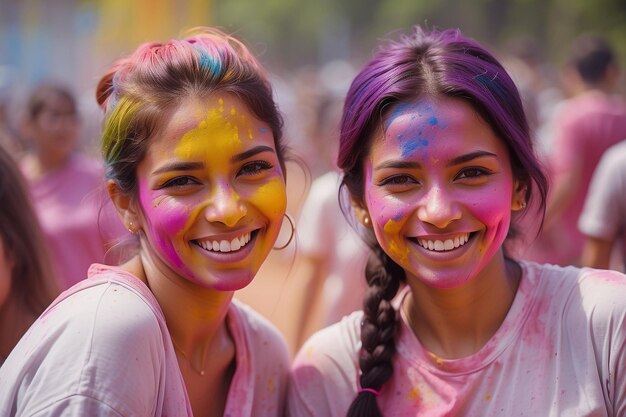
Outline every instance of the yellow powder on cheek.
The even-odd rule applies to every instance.
[[[254,205],[258,207],[265,212],[283,212],[286,208],[286,192],[285,185],[281,178],[275,178],[257,189],[251,199]]]
[[[391,256],[396,257],[400,261],[404,261],[408,259],[409,249],[400,244],[400,240],[398,234],[401,228],[400,223],[390,219],[384,224],[383,230],[386,234],[392,236],[391,241],[389,244],[389,251]]]

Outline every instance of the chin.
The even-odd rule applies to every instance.
[[[248,286],[254,278],[256,274],[252,272],[244,272],[240,271],[226,272],[222,271],[212,277],[212,283],[210,287],[218,291],[235,291],[240,290]]]

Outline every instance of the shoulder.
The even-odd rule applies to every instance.
[[[344,368],[349,369],[351,374],[358,369],[358,354],[360,347],[360,325],[363,313],[359,311],[346,316],[342,320],[315,333],[303,344],[296,356],[292,366],[292,373],[295,380],[303,383],[311,378],[318,379],[324,376],[337,375],[343,373]]]
[[[561,309],[565,319],[573,325],[584,325],[584,322],[596,328],[597,326],[604,327],[608,321],[623,323],[626,318],[626,275],[618,271],[587,268],[580,268],[572,266],[564,267],[553,265],[541,265],[526,263],[527,270],[536,275],[537,284],[541,286],[541,297],[554,309]]]
[[[526,261],[519,262],[524,266],[527,276],[535,285],[540,283],[547,287],[553,288],[553,291],[577,291],[588,290],[589,294],[608,295],[612,293],[617,293],[619,297],[622,293],[626,291],[626,275],[620,272],[613,270],[609,270],[589,268],[582,268],[574,266],[563,266],[548,264],[542,264]],[[624,299],[624,304],[626,307],[626,299]]]
[[[360,325],[363,313],[359,310],[344,318],[339,322],[317,332],[308,339],[297,354],[291,369],[287,406],[292,415],[311,415],[327,416],[344,415],[356,394],[359,371],[358,359],[360,344]]]
[[[601,159],[599,164],[598,169],[605,169],[617,172],[617,171],[626,172],[626,164],[624,163],[626,160],[626,139],[612,146],[605,151]]]
[[[122,358],[129,354],[143,355],[146,347],[162,343],[160,312],[155,302],[151,302],[139,288],[142,284],[138,279],[136,285],[130,280],[120,280],[114,272],[96,278],[87,279],[82,286],[60,301],[42,316],[46,322],[64,326],[64,330],[58,338],[58,343],[74,343],[71,330],[88,337],[86,347],[93,352],[98,352],[104,355],[118,355]]]
[[[116,280],[113,274],[108,279],[86,280],[62,294],[44,314],[38,319],[18,345],[15,351],[7,360],[4,376],[13,393],[27,404],[35,398],[39,404],[69,404],[76,398],[87,397],[101,402],[117,410],[138,410],[148,406],[155,400],[156,388],[164,363],[163,330],[156,313],[142,294],[124,282]],[[64,372],[53,372],[61,368]]]
[[[579,286],[581,297],[585,304],[596,312],[601,311],[612,314],[614,313],[623,316],[626,311],[626,275],[618,271],[610,270],[587,268],[581,268],[578,277]]]

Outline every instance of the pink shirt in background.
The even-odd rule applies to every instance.
[[[522,262],[523,274],[515,299],[504,321],[494,336],[477,353],[460,359],[448,360],[437,357],[425,349],[408,326],[406,317],[402,315],[393,365],[393,376],[383,387],[377,401],[385,416],[422,416],[426,417],[461,416],[524,416],[529,417],[596,416],[623,417],[626,413],[626,276],[615,271],[568,268]],[[361,312],[357,312],[316,334],[303,345],[293,364],[287,402],[288,417],[344,417],[358,389]]]
[[[0,416],[44,415],[191,417],[192,412],[164,316],[155,298],[142,281],[120,269],[103,265],[93,265],[89,271],[89,277],[61,295],[33,325],[10,354],[0,371]],[[227,324],[236,349],[236,368],[229,391],[224,417],[282,417],[289,361],[287,346],[275,327],[248,306],[234,300],[228,312]]]
[[[33,180],[27,160],[21,166],[29,183],[34,205],[48,244],[56,276],[63,291],[86,277],[89,266],[93,263],[117,263],[112,258],[110,262],[107,253],[116,243],[130,235],[121,222],[106,191],[104,175],[101,162],[76,153],[72,155],[66,166],[41,178]]]
[[[593,90],[570,99],[561,105],[554,121],[554,137],[548,161],[551,179],[559,177],[564,181],[576,171],[580,171],[581,182],[572,200],[565,210],[554,222],[554,226],[547,230],[535,241],[531,243],[525,258],[542,263],[546,262],[564,265],[579,264],[581,254],[585,239],[584,235],[578,230],[577,224],[586,198],[593,173],[603,154],[608,148],[626,138],[626,104],[620,96],[612,96]]]

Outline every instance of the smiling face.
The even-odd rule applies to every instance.
[[[407,272],[409,280],[413,277],[429,286],[439,288],[454,288],[465,284],[480,274],[499,252],[508,232],[512,208],[516,209],[523,196],[517,182],[513,177],[507,148],[469,104],[457,99],[440,98],[436,99],[421,99],[413,103],[396,105],[387,116],[383,127],[373,140],[369,156],[364,163],[365,185],[365,203],[376,237],[384,251]]]
[[[245,287],[252,279],[273,246],[280,229],[286,206],[285,182],[271,130],[267,124],[255,118],[242,101],[229,94],[216,94],[205,100],[188,98],[174,111],[163,129],[155,134],[145,157],[138,165],[137,174],[139,191],[136,211],[142,233],[142,257],[144,263],[175,280],[182,278],[207,288],[231,291]]]

